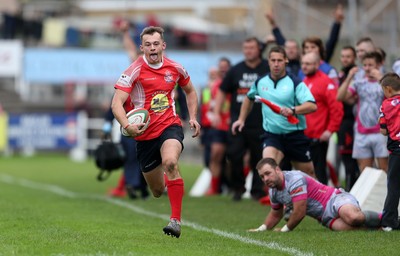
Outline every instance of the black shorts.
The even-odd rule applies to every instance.
[[[265,132],[263,136],[263,148],[271,146],[279,150],[287,157],[292,161],[301,162],[307,162],[311,161],[310,146],[310,139],[304,135],[304,131],[297,131],[292,133],[284,134],[276,134],[268,132]]]
[[[182,152],[184,147],[183,142],[184,137],[183,130],[181,126],[174,125],[169,127],[164,130],[160,137],[150,140],[141,141],[137,141],[137,156],[140,166],[142,172],[148,172],[154,169],[162,163],[162,160],[160,150],[162,145],[166,140],[171,139],[176,139],[181,143],[182,147]]]
[[[221,143],[226,144],[227,142],[228,137],[228,133],[229,132],[216,129],[211,128],[208,134],[209,137],[208,138],[210,144],[215,143]]]

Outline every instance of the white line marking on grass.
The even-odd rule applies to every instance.
[[[58,186],[49,184],[39,183],[21,178],[16,178],[12,176],[3,174],[0,175],[1,179],[4,183],[15,184],[25,187],[31,188],[33,189],[46,191],[63,196],[71,198],[75,198],[79,196],[75,193],[70,191],[68,191]]]
[[[124,201],[104,196],[82,194],[69,191],[61,187],[55,185],[40,183],[20,178],[16,178],[10,175],[0,174],[0,181],[6,183],[43,191],[51,192],[58,195],[71,198],[87,198],[100,200],[114,204],[128,209],[140,214],[169,221],[169,215],[155,213],[133,205]],[[187,226],[199,231],[207,232],[216,235],[249,244],[260,246],[294,255],[299,256],[312,256],[314,253],[304,252],[300,251],[294,248],[283,246],[276,242],[266,242],[258,240],[232,233],[216,229],[211,229],[190,221],[182,220],[182,225]]]

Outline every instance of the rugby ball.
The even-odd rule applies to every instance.
[[[138,124],[145,123],[144,128],[147,128],[150,122],[150,117],[149,113],[146,109],[142,108],[136,108],[138,109],[134,109],[127,113],[126,116],[130,124]],[[121,126],[121,134],[125,136],[130,136],[128,132]]]

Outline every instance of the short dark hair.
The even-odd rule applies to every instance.
[[[356,55],[356,51],[354,47],[350,45],[345,45],[347,46],[342,47],[342,50],[348,50],[352,51],[354,57],[358,56]]]
[[[382,60],[385,61],[386,59],[386,55],[387,55],[383,48],[379,47],[377,47],[376,50],[382,57]]]
[[[221,57],[219,60],[219,62],[226,62],[230,67],[231,65],[231,61],[226,57]]]
[[[248,37],[243,41],[247,43],[250,42],[256,42],[259,50],[261,52],[263,48],[262,44],[258,38],[254,36],[250,36],[252,37]]]
[[[162,40],[164,40],[164,34],[163,36],[164,30],[164,29],[160,27],[150,26],[146,27],[145,27],[140,35],[140,39],[143,40],[143,36],[146,35],[153,35],[155,33],[159,33],[161,37]]]
[[[263,158],[257,163],[256,168],[258,170],[260,169],[266,164],[270,165],[271,167],[275,169],[275,168],[279,166],[278,165],[276,161],[272,158],[266,157],[268,158]]]
[[[369,37],[364,37],[360,38],[356,43],[356,47],[357,46],[362,43],[369,43],[373,45],[374,46],[373,40]]]
[[[400,79],[399,75],[393,72],[389,72],[382,77],[379,82],[380,82],[381,86],[387,87],[385,86],[391,87],[396,91],[400,91]]]
[[[362,60],[363,62],[366,59],[373,59],[377,62],[375,63],[381,64],[383,59],[382,60],[382,55],[379,53],[375,51],[371,52],[369,52],[365,54]]]
[[[305,45],[307,42],[310,43],[317,45],[317,46],[319,49],[319,54],[321,59],[324,59],[325,57],[325,50],[324,45],[321,39],[322,38],[316,37],[308,37],[304,39],[302,43],[303,53],[304,55],[304,49]]]
[[[286,59],[287,57],[286,52],[283,46],[277,45],[278,46],[273,46],[269,51],[268,57],[270,57],[271,53],[276,52],[274,53],[279,53],[283,54],[284,58]]]

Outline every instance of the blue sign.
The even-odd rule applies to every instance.
[[[78,138],[77,113],[72,114],[9,114],[8,131],[8,143],[10,148],[20,149],[23,148],[48,149],[70,149],[76,146]]]
[[[122,50],[117,51],[84,49],[55,49],[33,48],[28,48],[25,50],[24,67],[24,78],[26,82],[33,83],[49,83],[61,85],[70,82],[90,82],[94,83],[98,82],[102,84],[107,83],[112,87],[122,73],[130,64],[128,56],[126,52]],[[231,60],[233,65],[243,59],[243,54],[240,52],[210,52],[188,51],[172,51],[167,50],[166,53],[168,57],[184,66],[188,72],[195,87],[199,88],[206,86],[208,79],[208,70],[212,67],[217,67],[219,58],[223,56]]]
[[[42,82],[58,84],[64,84],[67,82],[110,82],[112,84],[117,81],[120,75],[130,64],[128,55],[123,51],[113,51],[78,49],[55,49],[33,48],[28,48],[25,50],[24,69],[24,77],[25,81],[35,83],[35,82],[42,83]]]

